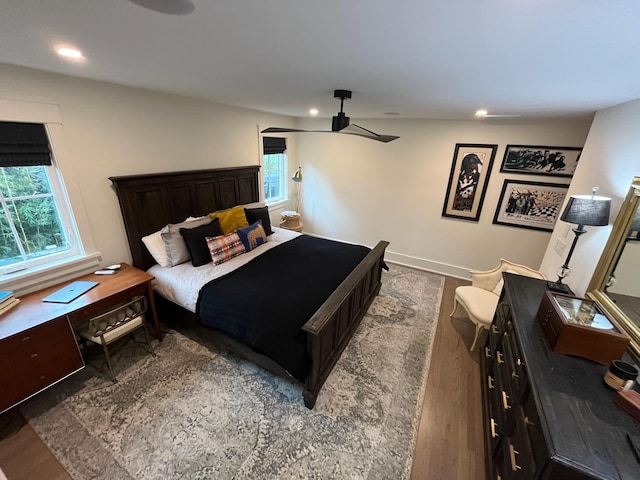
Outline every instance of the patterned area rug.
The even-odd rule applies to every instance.
[[[301,479],[395,479],[408,478],[444,280],[441,276],[392,265],[390,273],[383,273],[383,287],[320,393],[314,411],[304,407],[300,388],[224,351],[219,351],[207,337],[207,330],[196,330],[197,341],[171,330],[161,344],[156,344],[156,357],[149,356],[144,347],[130,344],[119,351],[115,366],[120,381],[115,385],[88,368],[28,403],[21,409],[27,420],[74,479]]]

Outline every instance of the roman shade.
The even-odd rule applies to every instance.
[[[286,149],[286,139],[281,137],[263,137],[263,152],[265,155],[272,154],[282,154]]]
[[[44,124],[11,122],[0,122],[0,167],[34,166],[43,165],[51,165],[52,163],[47,133]]]

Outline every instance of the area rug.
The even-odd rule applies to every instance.
[[[115,385],[88,368],[29,402],[21,409],[27,420],[74,479],[400,479],[409,477],[416,433],[444,281],[440,276],[391,264],[390,273],[383,273],[383,287],[320,393],[314,410],[305,409],[300,388],[214,346],[205,329],[188,332],[189,336],[170,330],[161,344],[156,344],[156,358],[148,354],[143,347],[131,344],[118,352],[115,365],[119,382]]]

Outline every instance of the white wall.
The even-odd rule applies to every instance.
[[[468,269],[493,269],[501,256],[538,269],[551,233],[491,224],[505,178],[567,183],[567,179],[499,173],[506,144],[565,146],[583,146],[591,122],[590,118],[581,120],[532,122],[496,120],[444,121],[414,120],[357,120],[352,122],[380,133],[399,135],[401,139],[385,144],[349,135],[315,134],[299,134],[296,142],[304,177],[302,186],[301,209],[305,231],[327,237],[372,245],[382,238],[390,242],[388,259],[452,275],[468,276]],[[456,143],[499,144],[479,222],[453,219],[441,216]],[[329,129],[330,119],[299,120],[298,125],[303,128]]]
[[[131,260],[118,202],[108,177],[132,174],[259,164],[258,125],[293,126],[294,122],[291,118],[217,104],[209,102],[43,72],[0,64],[0,97],[17,100],[34,101],[58,104],[74,170],[97,249],[102,253],[104,265]]]
[[[579,165],[573,178],[569,194],[589,194],[593,186],[601,187],[597,194],[612,197],[612,208],[610,220],[612,224],[635,176],[640,175],[640,135],[640,99],[597,112],[587,138]],[[588,233],[582,235],[578,242],[570,264],[572,272],[565,282],[580,296],[584,295],[611,230],[610,227],[585,227]],[[567,251],[561,256],[557,254],[554,248],[558,238],[566,241],[569,247],[573,239],[573,233],[569,230],[575,226],[558,221],[541,264],[541,270],[550,277],[554,277],[557,269],[564,261]]]

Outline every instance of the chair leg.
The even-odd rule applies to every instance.
[[[102,344],[105,355],[108,368],[111,378],[113,383],[117,383],[117,379],[112,365],[111,360],[107,346],[103,340]]]
[[[457,297],[454,296],[454,305],[452,313],[451,311],[450,317],[454,317],[455,314],[458,308],[459,304],[457,300]]]
[[[475,325],[475,334],[473,342],[470,348],[470,351],[474,351],[476,346],[477,341],[480,333],[483,328],[481,324],[477,323]]]
[[[143,323],[143,326],[147,343],[149,350],[150,354],[155,357],[156,355],[151,343],[150,338],[148,331],[148,329],[145,323]]]

